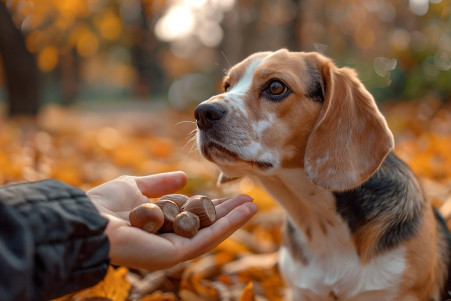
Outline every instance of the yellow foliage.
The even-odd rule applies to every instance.
[[[107,127],[100,129],[97,133],[97,142],[99,146],[107,150],[112,150],[118,147],[123,141],[121,133],[116,129],[111,127]]]
[[[239,301],[254,301],[255,299],[255,294],[253,288],[253,282],[249,282],[244,289],[240,297]]]
[[[87,30],[81,33],[76,43],[76,48],[78,52],[81,56],[88,57],[93,56],[97,51],[99,42],[97,37],[91,32]]]
[[[39,30],[35,30],[28,35],[26,37],[26,41],[25,39],[27,49],[31,52],[34,53],[39,51],[43,46],[47,44],[48,37],[46,35],[43,31]]]
[[[160,158],[164,158],[168,157],[172,155],[174,151],[174,144],[172,140],[168,138],[160,137],[156,137],[148,141],[148,143],[150,152],[153,156]]]
[[[113,40],[117,39],[121,36],[122,32],[122,25],[121,21],[117,15],[111,10],[107,10],[101,14],[95,19],[95,23],[99,30],[103,38],[107,40]]]
[[[283,279],[276,269],[274,269],[274,270],[266,274],[266,277],[262,278],[261,283],[261,285],[263,289],[264,295],[270,297],[269,299],[273,301],[284,301],[285,289],[285,283]]]
[[[227,250],[227,252],[218,252],[215,256],[216,265],[218,266],[222,266],[229,262],[233,261],[236,257],[237,253],[231,251],[234,251],[232,250]]]
[[[56,47],[51,46],[47,46],[40,52],[37,58],[38,67],[44,72],[48,72],[54,69],[58,63],[58,51]]]
[[[54,0],[54,4],[57,8],[60,15],[61,13],[61,17],[67,18],[68,17],[84,17],[88,16],[91,12],[88,5],[87,0],[75,0],[71,1],[67,0],[63,1]]]
[[[212,287],[212,282],[206,279],[202,279],[197,277],[193,277],[192,282],[193,288],[195,293],[204,300],[206,301],[210,300],[214,301],[219,300],[219,295],[217,290],[213,285]]]
[[[73,300],[75,301],[88,300],[92,298],[104,298],[113,301],[126,301],[129,294],[131,284],[126,280],[126,276],[128,269],[121,267],[117,269],[110,267],[103,281],[90,288],[80,291],[74,294],[67,295],[57,299],[53,299],[52,301],[62,301]]]
[[[274,209],[275,206],[278,206],[272,198],[268,194],[264,189],[257,185],[255,185],[252,189],[246,192],[246,194],[248,194],[252,196],[259,207],[259,210],[262,211]]]
[[[232,238],[228,238],[216,247],[217,250],[222,251],[226,251],[235,254],[246,253],[250,252],[248,247],[244,244],[240,242],[238,242]]]
[[[111,154],[112,159],[114,163],[120,166],[130,166],[137,167],[145,162],[147,158],[145,151],[136,144],[131,144],[126,145],[122,145],[114,149]]]
[[[356,31],[354,35],[354,38],[356,45],[363,49],[367,49],[371,47],[374,44],[375,40],[375,36],[374,32],[370,27],[364,26],[358,26]]]
[[[178,299],[171,293],[164,293],[160,291],[158,291],[150,295],[146,296],[140,299],[139,301],[174,301]]]
[[[77,166],[72,164],[68,162],[66,163],[60,164],[56,167],[58,168],[53,169],[50,175],[51,178],[59,179],[61,181],[73,186],[78,187],[82,186],[83,182],[82,175],[82,171],[74,167]]]

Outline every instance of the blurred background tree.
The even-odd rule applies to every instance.
[[[174,108],[185,109],[205,99],[214,92],[225,69],[253,52],[286,48],[297,51],[319,51],[331,57],[341,66],[345,65],[357,69],[362,80],[379,101],[414,99],[426,96],[449,102],[451,86],[451,0],[240,0],[0,0],[0,50],[1,56],[0,97],[5,103],[8,99],[10,114],[35,114],[39,105],[51,102],[70,104],[81,102],[130,101],[168,101]]]
[[[23,114],[32,115],[37,114],[39,106],[39,73],[34,56],[27,50],[21,31],[14,24],[5,4],[0,1],[0,53],[2,58],[7,89],[9,93],[9,115]]]

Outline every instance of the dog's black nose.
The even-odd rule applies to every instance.
[[[197,122],[198,127],[202,130],[206,130],[212,127],[215,122],[219,120],[224,116],[225,112],[224,108],[217,104],[201,104],[194,110],[194,116]]]

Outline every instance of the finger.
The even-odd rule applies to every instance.
[[[247,195],[239,195],[232,198],[228,199],[227,199],[220,204],[216,206],[216,218],[219,219],[225,216],[231,211],[235,208],[245,203],[252,202],[253,200],[254,199]]]
[[[225,197],[227,198],[213,199],[212,201],[215,206],[217,206],[221,204],[230,199],[230,197]]]
[[[136,184],[141,192],[148,197],[159,197],[163,195],[173,193],[178,190],[184,187],[187,182],[187,178],[186,174],[180,171],[175,172],[171,172],[152,175],[140,177],[135,177]]]
[[[185,260],[193,258],[207,252],[215,247],[227,238],[234,232],[244,225],[258,210],[257,206],[253,203],[247,202],[235,208],[227,215],[223,218],[218,220],[212,225],[199,231],[196,236],[193,237],[187,246],[186,253],[187,256]]]

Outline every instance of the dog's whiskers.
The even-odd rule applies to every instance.
[[[196,136],[197,129],[196,129],[192,130],[192,131],[188,133],[187,137],[188,139],[186,141],[185,146],[184,144],[183,149],[186,148],[187,145],[194,140],[195,140]]]
[[[178,126],[186,123],[191,124],[196,124],[196,122],[194,121],[181,121],[177,123],[176,122],[176,126]]]
[[[194,150],[197,149],[197,135],[196,135],[198,130],[196,127],[195,129],[191,131],[188,135],[189,138],[183,147],[185,149],[191,142],[191,146],[190,149],[187,153],[185,160],[189,157]]]
[[[226,61],[229,65],[231,68],[232,66],[232,65],[223,51],[221,49],[221,52],[224,57]]]
[[[187,152],[187,157],[190,155],[193,150],[196,145],[197,147],[196,139],[197,127],[196,127],[187,134],[188,138],[186,142],[183,146],[182,148],[185,149],[190,143],[194,141],[194,143],[192,143],[192,145],[188,153]],[[184,124],[192,124],[196,125],[196,122],[194,121],[188,121],[184,120],[177,123],[176,122],[176,126],[178,126]]]

